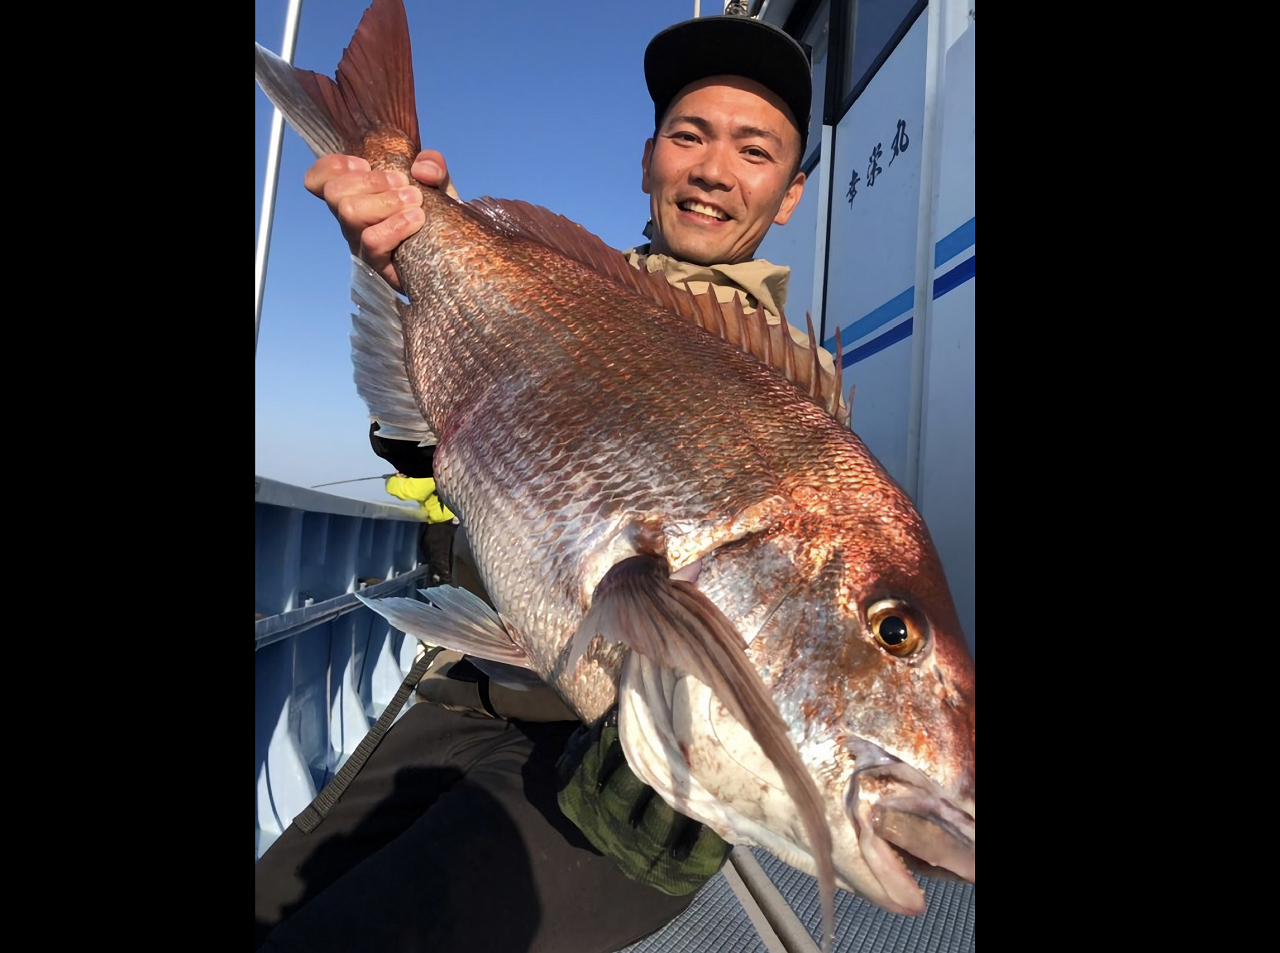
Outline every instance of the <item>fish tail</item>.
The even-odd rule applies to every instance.
[[[420,148],[408,27],[402,0],[375,0],[363,17],[336,70],[336,80],[292,66],[255,43],[255,76],[259,85],[317,157],[333,154],[355,155],[366,160],[374,170],[398,170],[407,174]]]

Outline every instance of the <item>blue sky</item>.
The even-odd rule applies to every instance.
[[[617,248],[643,243],[641,231],[648,217],[647,197],[639,190],[642,145],[653,128],[653,108],[643,80],[643,51],[655,32],[693,15],[693,0],[586,0],[525,3],[514,0],[409,0],[406,6],[413,47],[417,106],[424,146],[443,152],[462,199],[489,195],[541,204],[578,222]],[[302,486],[385,473],[391,468],[369,448],[367,411],[355,393],[350,356],[349,257],[336,222],[324,203],[305,192],[301,179],[314,158],[296,134],[286,126],[256,360],[255,407],[255,473]],[[331,76],[369,0],[304,0],[293,63]],[[273,107],[255,83],[255,241],[261,212]],[[268,49],[280,52],[287,0],[257,0],[254,39]],[[392,503],[377,480],[326,488],[325,492]],[[702,13],[719,12],[717,3],[704,0]]]

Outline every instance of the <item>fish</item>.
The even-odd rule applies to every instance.
[[[545,682],[588,724],[617,706],[622,748],[633,771],[671,806],[733,843],[758,845],[819,880],[825,950],[831,947],[835,889],[851,890],[890,912],[919,916],[927,902],[912,872],[976,881],[975,671],[935,545],[914,503],[850,427],[839,376],[824,370],[810,320],[808,346],[743,302],[688,292],[636,267],[580,225],[528,202],[485,197],[464,203],[429,187],[422,192],[426,224],[392,254],[404,298],[354,256],[352,349],[355,384],[382,436],[434,445],[436,491],[461,522],[489,599],[451,586],[421,590],[422,598],[359,599],[408,634],[470,655],[519,686]],[[420,147],[407,19],[401,0],[373,0],[332,78],[292,66],[255,43],[255,80],[317,156],[343,153],[407,175]]]

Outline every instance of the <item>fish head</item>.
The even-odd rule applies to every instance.
[[[906,914],[923,913],[925,900],[912,874],[975,881],[975,707],[973,666],[939,559],[918,516],[907,524],[876,519],[810,545],[802,559],[813,562],[812,571],[782,599],[753,640],[760,670],[776,674],[773,695],[828,808],[837,872],[858,891],[886,909]]]
[[[914,915],[925,911],[924,896],[913,875],[974,881],[975,843],[974,673],[940,561],[918,515],[909,526],[861,516],[841,522],[827,519],[746,540],[704,557],[698,584],[743,634],[746,650],[819,792],[830,832],[837,883],[892,912]],[[817,873],[804,828],[778,773],[752,736],[702,683],[691,676],[650,671],[643,677],[624,676],[621,717],[634,725],[626,756],[642,777],[672,804],[733,842],[759,845],[800,870]]]

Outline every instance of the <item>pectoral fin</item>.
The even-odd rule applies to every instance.
[[[357,598],[402,631],[431,645],[437,645],[475,657],[527,669],[531,665],[522,647],[515,642],[503,621],[488,605],[468,591],[453,586],[443,586],[421,591],[431,602],[427,603],[404,597],[396,597],[372,600],[355,592]]]
[[[669,670],[686,672],[703,682],[750,733],[777,770],[800,815],[817,869],[824,916],[824,949],[828,946],[834,923],[834,873],[831,836],[817,786],[804,765],[773,700],[746,655],[743,639],[720,610],[691,583],[671,578],[665,559],[643,555],[622,560],[604,576],[594,592],[592,606],[571,643],[570,666],[597,634],[610,641],[618,641]]]

